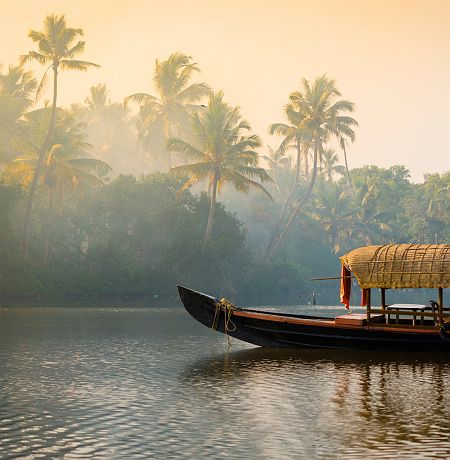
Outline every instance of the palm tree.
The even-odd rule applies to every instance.
[[[168,143],[169,150],[184,154],[194,162],[172,168],[171,172],[188,178],[180,190],[184,190],[199,182],[207,180],[211,188],[209,215],[204,239],[203,250],[210,241],[217,199],[217,193],[228,183],[232,184],[237,191],[247,193],[252,188],[262,191],[271,198],[266,189],[258,182],[252,179],[256,177],[262,182],[271,181],[270,177],[264,169],[258,166],[258,155],[255,149],[261,145],[260,138],[254,134],[246,134],[252,129],[246,120],[242,119],[238,107],[232,107],[223,101],[223,91],[210,94],[208,105],[205,110],[192,116],[192,125],[197,147],[185,141],[175,138],[170,139]]]
[[[299,115],[299,127],[310,133],[313,147],[313,168],[307,189],[294,208],[285,226],[278,236],[272,239],[266,251],[266,257],[270,258],[278,246],[284,239],[306,201],[308,200],[314,187],[317,171],[319,157],[323,151],[323,147],[330,137],[335,137],[339,140],[343,137],[350,137],[350,132],[354,134],[353,127],[358,125],[355,119],[345,114],[353,111],[353,103],[346,100],[335,100],[342,95],[337,89],[335,81],[328,78],[326,74],[316,78],[312,85],[304,78],[301,91],[294,92],[289,96],[290,103]]]
[[[383,184],[379,181],[366,177],[363,181],[359,183],[352,194],[353,204],[355,212],[350,230],[349,235],[353,240],[359,240],[362,245],[379,244],[392,242],[392,237],[393,229],[389,222],[393,222],[396,212],[392,206],[387,206],[384,202],[383,195],[384,189]]]
[[[427,215],[431,217],[443,217],[449,211],[450,193],[450,186],[446,177],[450,176],[448,172],[441,175],[437,173],[433,174],[424,174],[425,181],[422,186],[426,199],[428,202],[427,211]]]
[[[0,163],[8,162],[14,155],[14,149],[12,143],[12,139],[17,135],[17,124],[19,119],[32,104],[34,99],[32,95],[37,86],[37,82],[32,73],[28,71],[24,71],[23,66],[9,66],[8,72],[0,75]]]
[[[95,149],[102,158],[108,158],[108,161],[114,160],[116,162],[130,163],[130,158],[126,158],[127,140],[131,145],[131,138],[132,136],[128,110],[123,104],[116,102],[111,102],[108,89],[103,83],[90,88],[90,93],[85,101],[85,105],[77,110],[81,119],[87,124],[90,142],[94,145]],[[123,167],[117,169],[127,170]]]
[[[323,185],[318,193],[316,199],[316,205],[313,211],[313,217],[320,222],[328,237],[332,250],[336,253],[342,249],[342,244],[339,243],[339,237],[347,230],[351,227],[353,217],[356,211],[351,205],[347,191],[343,189],[341,185],[332,182]]]
[[[96,188],[103,184],[111,171],[110,165],[100,160],[92,158],[89,152],[91,145],[87,142],[85,126],[75,122],[72,116],[69,112],[60,109],[53,131],[53,138],[56,143],[48,150],[42,166],[42,172],[38,183],[48,189],[48,217],[55,213],[62,214],[64,193],[71,192],[82,192],[87,189]],[[45,134],[51,114],[49,109],[45,108],[29,112],[24,115],[22,123],[22,135],[20,141],[16,143],[16,149],[22,153],[6,166],[4,177],[7,181],[26,187],[32,183],[39,160],[39,147]],[[47,222],[44,251],[44,262],[48,260],[49,248],[50,222]]]
[[[111,171],[110,165],[101,160],[92,158],[89,152],[92,147],[86,139],[86,128],[84,124],[76,122],[69,111],[58,109],[58,116],[53,131],[52,139],[56,142],[46,152],[39,181],[39,183],[48,187],[51,194],[58,189],[59,194],[63,193],[65,187],[75,190],[84,185],[88,186],[98,186],[102,184],[104,179]],[[21,154],[8,164],[4,176],[6,180],[27,187],[32,183],[39,160],[39,148],[45,135],[52,109],[44,108],[25,113],[21,122],[21,138],[15,143],[16,149]],[[62,196],[59,196],[58,208],[60,213]],[[49,202],[53,201],[50,195]]]
[[[294,173],[291,189],[284,203],[276,224],[270,241],[269,246],[273,245],[274,239],[278,233],[286,213],[297,191],[300,182],[301,160],[303,155],[305,177],[309,176],[308,156],[311,143],[311,136],[309,132],[300,126],[302,119],[302,114],[298,113],[292,103],[287,103],[284,109],[284,113],[290,124],[282,123],[275,123],[269,126],[269,134],[283,136],[279,149],[281,152],[285,152],[289,149],[296,149],[296,157]]]
[[[138,125],[139,134],[145,148],[149,148],[151,142],[158,133],[162,133],[164,148],[169,138],[186,134],[181,131],[188,125],[189,115],[200,107],[195,104],[211,92],[207,83],[190,83],[194,72],[199,72],[197,65],[190,56],[176,52],[163,61],[156,60],[155,67],[155,72],[153,80],[158,95],[154,96],[146,93],[136,93],[129,96],[125,99],[125,103],[134,102],[140,104],[140,119]],[[168,169],[172,166],[170,151],[167,155]]]
[[[43,31],[31,30],[28,35],[38,46],[38,51],[31,51],[26,55],[22,56],[21,63],[34,60],[43,65],[47,66],[37,91],[37,97],[42,90],[49,70],[53,70],[53,89],[52,110],[47,134],[39,150],[37,163],[29,192],[24,225],[23,244],[24,254],[28,253],[30,219],[34,197],[45,155],[52,143],[51,141],[55,122],[57,102],[58,82],[58,70],[72,70],[85,71],[92,67],[100,67],[93,63],[74,59],[76,55],[81,54],[85,47],[85,41],[77,41],[77,37],[82,36],[84,32],[79,28],[67,28],[64,16],[50,15],[45,18]]]
[[[301,164],[301,160],[302,154],[305,161],[305,176],[309,175],[308,174],[307,157],[311,140],[309,134],[303,129],[299,127],[300,120],[291,103],[285,107],[285,114],[291,124],[279,123],[275,123],[269,126],[269,132],[271,135],[275,134],[284,138],[280,145],[279,150],[284,153],[289,149],[295,148],[296,150],[295,172],[293,188],[297,185],[300,176]]]
[[[290,168],[290,158],[286,156],[283,150],[279,148],[275,149],[268,145],[267,148],[268,154],[261,157],[268,162],[271,176],[277,189],[279,189],[278,176],[278,170],[285,168]]]
[[[328,182],[332,182],[334,174],[337,173],[342,175],[345,174],[345,168],[338,164],[339,160],[337,155],[333,149],[327,148],[329,149],[324,149],[321,155],[321,168],[320,166],[321,171],[325,176],[327,178]]]
[[[2,97],[7,97],[16,102],[19,114],[21,114],[33,104],[33,100],[32,95],[37,86],[37,82],[31,71],[25,71],[22,65],[10,65],[6,74],[0,74],[0,93]]]

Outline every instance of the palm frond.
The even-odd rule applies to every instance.
[[[188,177],[188,179],[179,190],[178,195],[189,188],[198,183],[203,181],[209,177],[213,172],[210,163],[201,162],[192,164],[178,166],[170,169],[170,173],[176,176],[181,177]]]
[[[250,189],[254,189],[265,194],[272,202],[273,200],[271,195],[265,188],[265,187],[258,182],[251,179],[239,173],[228,168],[224,168],[221,177],[220,181],[227,181],[231,182],[234,188],[238,191],[242,193],[248,193]]]
[[[258,177],[261,182],[263,183],[268,182],[272,184],[273,180],[264,168],[260,167],[250,166],[246,165],[242,165],[235,168],[235,170],[241,174],[251,178]]]
[[[95,67],[93,68],[98,68],[101,66],[99,65],[91,62],[78,60],[68,59],[63,59],[61,60],[60,61],[60,65],[63,70],[71,70],[86,71],[90,68]]]
[[[182,153],[192,158],[200,159],[204,159],[206,156],[204,153],[187,142],[180,139],[174,138],[170,138],[167,143],[167,149],[170,151]]]
[[[34,60],[43,65],[44,65],[49,61],[49,57],[43,54],[39,53],[35,51],[30,51],[28,54],[20,56],[19,61],[21,66],[22,65],[23,65],[29,61]]]
[[[284,123],[274,123],[269,126],[269,134],[273,135],[275,134],[281,136],[288,136],[292,134],[291,128],[292,127]]]
[[[124,100],[124,104],[126,107],[129,103],[146,104],[159,101],[156,97],[146,93],[136,93],[129,96],[127,96]]]
[[[68,160],[67,163],[77,169],[97,176],[102,177],[106,176],[112,172],[111,166],[104,161],[92,158],[77,158]]]
[[[65,54],[65,58],[72,59],[73,59],[75,55],[83,53],[85,49],[85,41],[79,41],[72,47],[67,50]]]
[[[194,103],[200,101],[204,97],[211,93],[211,88],[205,83],[194,83],[189,86],[177,94],[176,97],[177,101],[183,104],[188,103]]]

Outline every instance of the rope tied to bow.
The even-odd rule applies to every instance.
[[[216,303],[215,313],[213,321],[211,327],[212,329],[217,330],[220,319],[220,315],[223,310],[224,314],[224,333],[227,335],[229,347],[230,345],[230,341],[228,333],[236,330],[236,326],[231,319],[232,314],[236,307],[229,301],[225,298],[223,298]]]

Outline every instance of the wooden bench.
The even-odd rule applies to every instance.
[[[428,307],[426,305],[416,304],[392,304],[385,307],[386,310],[397,310],[396,315],[396,323],[400,323],[399,322],[400,311],[404,310],[405,311],[410,311],[415,312],[419,311],[423,313]],[[413,315],[412,324],[416,326],[416,317],[417,316]],[[389,324],[390,318],[390,314],[387,314],[386,319],[386,324]],[[423,316],[421,316],[421,324],[423,324]]]

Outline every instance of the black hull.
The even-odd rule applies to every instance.
[[[229,329],[228,334],[233,337],[251,344],[264,347],[289,348],[295,347],[310,348],[331,348],[385,350],[400,349],[411,349],[424,351],[439,350],[450,351],[450,340],[442,340],[437,330],[426,333],[422,331],[409,331],[376,327],[356,327],[335,326],[332,319],[314,316],[296,315],[290,315],[244,309],[238,309],[232,313]],[[209,328],[213,326],[218,299],[183,287],[178,285],[179,294],[185,308],[192,317]],[[215,329],[220,332],[225,332],[225,314],[221,311]]]

